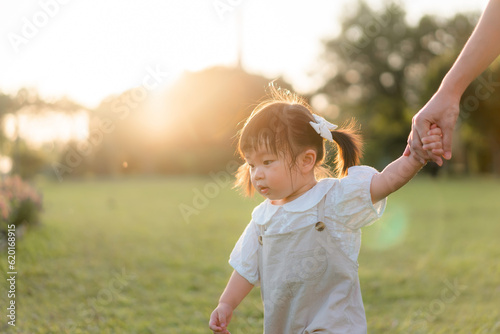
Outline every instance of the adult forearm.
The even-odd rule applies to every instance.
[[[234,270],[226,287],[226,288],[220,298],[219,303],[229,304],[234,310],[248,294],[252,289],[253,285],[248,282],[245,278],[240,275]]]
[[[490,0],[477,25],[474,31],[454,64],[443,80],[440,91],[444,91],[455,96],[460,97],[471,82],[493,62],[500,53],[500,0]]]

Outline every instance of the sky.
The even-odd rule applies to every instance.
[[[170,84],[185,71],[197,71],[214,65],[233,66],[237,64],[239,46],[241,46],[243,67],[248,71],[272,78],[284,76],[300,94],[312,91],[320,84],[312,72],[318,71],[317,60],[322,51],[321,40],[339,33],[339,21],[353,2],[348,0],[313,0],[309,1],[263,0],[146,0],[139,1],[119,0],[87,1],[69,0],[24,1],[4,1],[0,6],[0,91],[13,94],[21,87],[35,87],[45,99],[67,96],[89,108],[95,107],[106,97],[141,85],[149,89]],[[483,11],[488,0],[420,1],[401,0],[407,10],[409,23],[415,23],[425,13],[449,16],[465,11]],[[383,0],[366,0],[375,8],[381,8]]]

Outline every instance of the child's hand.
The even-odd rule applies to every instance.
[[[437,125],[433,124],[425,137],[421,138],[424,150],[431,150],[434,155],[440,156],[444,154],[443,145],[443,141],[441,128],[437,127]]]
[[[220,303],[217,307],[212,313],[210,318],[209,325],[210,329],[215,333],[226,334],[232,334],[227,330],[227,326],[231,319],[233,311],[232,307],[229,305],[224,303]]]

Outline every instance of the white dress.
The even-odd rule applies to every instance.
[[[371,224],[382,215],[386,203],[385,199],[373,205],[371,201],[370,188],[371,178],[378,171],[368,166],[358,166],[349,168],[347,176],[341,179],[322,179],[315,186],[298,198],[281,206],[274,205],[267,199],[254,209],[251,220],[231,253],[229,262],[237,272],[255,286],[261,285],[261,291],[264,304],[264,332],[289,334],[302,333],[366,333],[366,322],[357,273],[357,259],[359,252],[361,236],[361,227]]]

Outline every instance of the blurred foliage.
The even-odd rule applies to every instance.
[[[242,123],[250,114],[254,105],[266,95],[265,91],[270,79],[261,76],[249,74],[240,69],[216,67],[197,72],[184,74],[171,89],[155,98],[155,106],[150,101],[154,93],[138,87],[125,92],[119,96],[111,96],[104,101],[91,113],[90,126],[90,137],[87,143],[71,143],[61,156],[61,169],[69,167],[67,172],[75,175],[87,173],[97,174],[144,173],[206,173],[225,169],[228,162],[235,159],[235,136]],[[148,117],[155,119],[160,124],[152,124]],[[279,85],[290,88],[291,86],[279,81]]]
[[[9,174],[18,174],[24,179],[30,179],[43,170],[47,170],[51,160],[55,158],[54,153],[50,152],[42,148],[29,146],[25,138],[19,136],[18,129],[15,129],[14,137],[9,139],[4,132],[5,128],[5,116],[10,115],[43,115],[46,111],[62,113],[72,113],[83,110],[83,107],[66,97],[52,100],[45,99],[41,97],[36,89],[32,88],[21,88],[12,96],[6,94],[0,93],[0,157],[7,156],[11,158],[12,162],[12,169]],[[51,146],[56,146],[53,142]]]
[[[461,101],[461,110],[460,119],[463,125],[469,126],[461,134],[463,138],[464,150],[468,160],[477,161],[477,166],[474,170],[470,165],[468,169],[472,172],[477,172],[494,173],[500,176],[500,114],[498,111],[500,104],[500,58],[496,62],[469,86],[463,95]]]
[[[29,147],[25,142],[19,140],[14,144],[16,148],[13,150],[12,161],[13,159],[12,174],[16,174],[20,175],[24,179],[31,179],[43,169],[43,167],[49,163],[43,151],[34,149]]]
[[[8,226],[12,224],[18,227],[22,224],[29,225],[39,224],[39,215],[42,209],[42,197],[40,193],[28,183],[22,180],[19,175],[0,178],[0,244],[6,239]]]
[[[331,104],[335,104],[343,111],[338,116],[341,121],[353,116],[363,125],[362,131],[366,141],[365,163],[381,168],[402,153],[411,127],[411,118],[435,91],[446,71],[439,67],[439,72],[427,66],[431,61],[445,57],[454,59],[472,31],[477,18],[474,14],[467,15],[459,14],[449,20],[430,16],[423,16],[414,28],[407,23],[405,10],[399,3],[388,2],[381,11],[374,10],[363,1],[357,1],[357,8],[344,18],[340,35],[336,38],[324,41],[325,85],[317,92],[324,94]],[[424,77],[430,79],[425,82]]]

